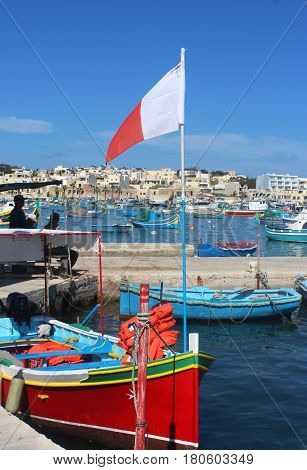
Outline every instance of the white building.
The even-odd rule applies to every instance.
[[[284,175],[280,174],[276,174],[264,174],[257,177],[256,182],[256,189],[265,189],[274,191],[275,190],[298,190],[300,185],[300,177],[287,174]]]

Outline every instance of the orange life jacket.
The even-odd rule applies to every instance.
[[[176,322],[173,316],[173,307],[170,303],[156,304],[149,312],[150,314],[150,322],[154,327],[149,329],[149,345],[148,356],[149,360],[155,360],[163,357],[163,349],[166,345],[169,346],[175,345],[179,332],[174,330],[169,329],[174,326]],[[127,353],[122,360],[122,364],[127,364],[131,363],[132,348],[133,348],[136,329],[138,327],[137,316],[134,316],[121,324],[120,331],[117,336],[120,338],[118,345],[127,351]],[[160,337],[156,334],[155,330],[159,333]]]
[[[47,343],[42,343],[32,346],[27,352],[27,354],[33,354],[42,352],[53,351],[51,352],[66,350],[71,350],[73,349],[65,345],[52,342],[45,342]],[[73,364],[83,362],[83,356],[77,354],[72,356],[67,356],[47,357],[46,360],[48,366],[55,366],[64,363]],[[36,359],[31,359],[29,362],[29,367],[32,368],[43,367],[43,358],[38,358]]]

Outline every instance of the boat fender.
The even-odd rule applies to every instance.
[[[49,337],[51,335],[52,327],[50,324],[42,324],[38,326],[37,331],[38,337]]]
[[[16,376],[11,379],[10,385],[7,399],[5,407],[6,411],[7,411],[12,414],[16,414],[19,410],[22,397],[22,395],[25,383],[22,372],[20,371],[19,371]]]

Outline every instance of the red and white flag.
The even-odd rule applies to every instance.
[[[178,130],[180,126],[184,124],[185,75],[184,58],[182,58],[181,63],[171,70],[148,92],[122,124],[111,140],[107,151],[106,162],[110,162],[129,148],[138,143],[151,138]]]

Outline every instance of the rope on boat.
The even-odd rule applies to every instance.
[[[232,309],[232,305],[230,301],[230,319],[233,323],[237,324],[241,324],[245,322],[250,316],[253,308],[254,307],[254,303],[252,303],[247,314],[246,315],[242,320],[238,320],[238,321],[233,318],[231,314]]]
[[[131,378],[132,384],[132,392],[135,410],[137,410],[137,396],[135,384],[135,369],[137,366],[137,355],[139,339],[139,329],[134,324],[135,333],[134,342],[132,352],[132,374]]]
[[[263,271],[260,271],[256,273],[256,277],[259,278],[260,281],[265,288],[266,289],[270,289],[269,284],[268,277],[267,273]]]
[[[266,290],[271,288],[269,286],[268,276],[266,272],[261,271],[256,273],[256,277],[258,277],[260,281],[265,288]],[[286,316],[279,310],[277,306],[272,300],[268,293],[265,291],[264,290],[264,294],[268,299],[270,304],[273,311],[277,312],[283,319],[285,321],[287,320]]]
[[[168,350],[175,356],[176,356],[176,352],[168,345],[167,344],[160,334],[159,333],[154,326],[154,325],[149,322],[149,326],[152,328],[155,333],[163,343]]]
[[[264,293],[268,298],[273,311],[275,310],[275,312],[276,312],[282,317],[284,321],[287,321],[287,317],[284,315],[283,314],[274,303],[267,292]]]
[[[132,394],[134,403],[135,411],[137,408],[137,396],[135,382],[135,370],[137,366],[137,355],[139,344],[139,340],[142,335],[147,327],[152,328],[154,332],[163,343],[168,350],[176,357],[176,352],[168,345],[150,321],[149,317],[150,313],[138,313],[138,320],[141,325],[141,329],[136,326],[138,325],[134,325],[135,333],[134,342],[132,352],[132,374],[131,378],[132,386]]]

